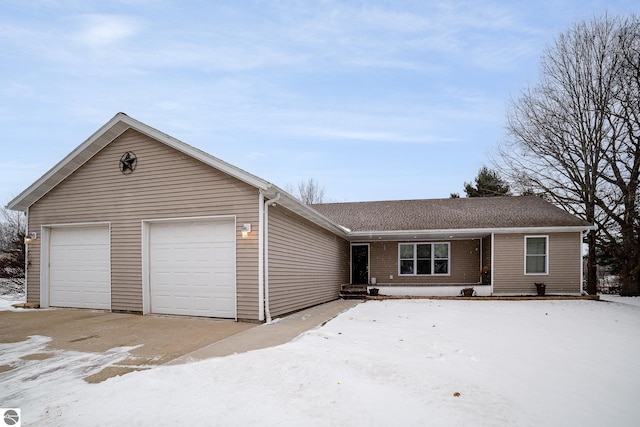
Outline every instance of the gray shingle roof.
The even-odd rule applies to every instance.
[[[312,205],[314,209],[335,222],[353,231],[443,230],[468,229],[493,229],[497,228],[589,226],[587,222],[583,221],[563,210],[536,196],[461,198],[412,200],[340,203],[332,203]]]

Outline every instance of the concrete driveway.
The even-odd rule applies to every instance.
[[[166,364],[187,363],[212,357],[219,357],[287,343],[302,333],[321,325],[360,302],[356,300],[336,300],[294,313],[269,324],[255,324],[208,318],[173,316],[123,314],[89,310],[61,309],[0,311],[0,381],[3,385],[12,384],[13,391],[10,397],[19,401],[21,395],[39,393],[39,382],[62,384],[72,378],[81,378],[90,383],[98,383],[111,377]]]
[[[124,314],[86,310],[62,309],[46,310],[0,311],[0,374],[9,373],[25,364],[54,359],[62,352],[77,354],[99,354],[100,358],[82,357],[88,364],[82,371],[88,374],[83,378],[90,383],[100,382],[110,377],[163,364],[229,337],[259,325],[218,319],[170,316]]]

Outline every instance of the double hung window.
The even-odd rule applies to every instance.
[[[399,275],[449,275],[450,271],[450,243],[399,243]]]
[[[525,274],[548,274],[548,236],[525,236]]]

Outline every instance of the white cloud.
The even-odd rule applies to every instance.
[[[83,44],[96,48],[103,47],[115,44],[136,35],[141,30],[141,25],[136,19],[126,16],[97,14],[83,16],[80,30],[73,34],[74,40]]]
[[[399,133],[395,133],[391,131],[372,131],[353,129],[325,128],[307,128],[300,129],[302,134],[318,136],[324,138],[363,141],[370,142],[393,143],[409,143],[428,144],[447,141],[453,141],[453,139],[440,138],[426,135],[422,135],[416,136]]]
[[[417,3],[400,8],[390,5],[365,7],[342,3],[327,2],[320,8],[314,9],[305,4],[300,9],[292,8],[281,12],[277,19],[287,24],[273,30],[287,48],[307,52],[309,61],[314,63],[323,62],[332,67],[347,66],[356,66],[364,68],[388,68],[426,71],[431,73],[439,70],[433,64],[444,64],[454,61],[463,61],[477,67],[491,70],[509,68],[525,54],[536,49],[540,39],[544,34],[525,23],[526,15],[517,8],[503,3],[472,2],[452,3],[448,1]]]

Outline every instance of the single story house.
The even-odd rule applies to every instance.
[[[8,204],[8,208],[28,214],[27,277],[27,301],[46,307],[74,307],[129,312],[187,315],[262,321],[338,298],[342,284],[376,284],[382,293],[412,295],[458,294],[461,288],[472,286],[479,295],[535,294],[535,282],[546,282],[547,293],[581,294],[583,232],[592,226],[537,197],[423,200],[305,205],[277,186],[167,135],[120,112]]]

